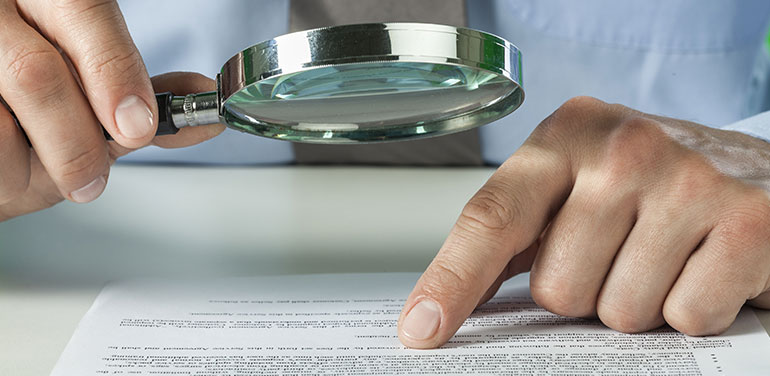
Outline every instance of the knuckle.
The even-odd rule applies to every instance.
[[[604,324],[613,329],[625,333],[637,333],[649,330],[654,326],[658,313],[650,314],[646,314],[644,305],[636,304],[633,302],[608,302],[600,299],[597,305],[597,314],[599,318]]]
[[[77,154],[63,160],[55,169],[58,176],[58,180],[75,185],[82,185],[88,183],[92,177],[103,172],[107,163],[107,152],[105,148],[100,146],[95,146],[83,149]]]
[[[570,98],[538,125],[528,140],[527,144],[544,146],[550,148],[556,148],[564,152],[569,152],[574,146],[586,143],[590,144],[596,141],[597,132],[605,132],[601,129],[607,121],[615,117],[615,107],[595,98],[584,96]]]
[[[564,280],[561,279],[537,277],[533,274],[530,286],[531,296],[536,303],[550,312],[564,316],[573,317],[585,317],[593,314],[593,298],[587,298],[578,293],[570,287],[569,283],[560,282]]]
[[[88,52],[82,64],[84,76],[89,76],[96,80],[103,80],[113,85],[125,86],[134,83],[134,76],[143,69],[140,56],[138,52],[130,42],[115,41],[108,46],[110,47],[99,46]]]
[[[553,123],[559,124],[573,128],[577,125],[588,126],[592,125],[597,118],[597,115],[602,114],[609,108],[608,104],[595,98],[587,96],[578,96],[570,99],[563,103],[549,118],[559,120]]]
[[[609,173],[614,176],[627,176],[631,173],[656,167],[669,151],[670,141],[663,131],[657,121],[642,117],[632,117],[618,123],[610,133],[607,141],[604,161]]]
[[[623,150],[646,154],[657,151],[661,144],[665,145],[669,140],[663,131],[659,122],[655,120],[640,116],[633,116],[619,122],[613,131],[610,138],[610,145],[613,150],[623,151]]]
[[[727,179],[699,156],[689,155],[682,158],[678,158],[666,168],[666,172],[659,182],[661,189],[655,198],[669,208],[663,216],[672,220],[681,216],[680,210],[691,210],[695,207],[700,208],[698,204],[712,201],[717,197],[723,196],[728,183]],[[714,223],[713,217],[703,216],[702,218],[710,223]],[[653,185],[657,182],[649,182]]]
[[[719,229],[719,235],[729,246],[721,248],[736,250],[734,252],[741,252],[745,249],[750,249],[767,243],[770,239],[770,205],[766,197],[764,193],[757,199],[749,198],[739,206],[730,210],[720,224]],[[735,244],[744,246],[736,248]]]
[[[564,103],[560,107],[559,111],[571,112],[575,112],[582,113],[586,111],[591,111],[608,104],[596,98],[589,96],[577,96],[569,99]]]
[[[492,187],[484,187],[466,204],[462,211],[458,222],[470,227],[472,230],[496,231],[509,228],[515,221],[518,214],[514,208],[519,206],[515,205],[516,199],[510,195],[503,194],[504,190]]]
[[[720,174],[710,165],[700,158],[692,158],[686,157],[681,159],[677,160],[666,186],[665,198],[671,207],[682,208],[690,206],[699,199],[708,198],[712,198],[719,194],[725,187],[725,178]]]
[[[688,305],[675,302],[667,302],[664,304],[663,315],[666,322],[673,328],[678,331],[691,336],[702,336],[719,333],[725,329],[721,324],[710,315],[702,310],[694,309]]]
[[[64,78],[61,72],[65,70],[64,64],[58,52],[50,46],[30,45],[19,44],[10,48],[6,53],[8,63],[6,67],[6,71],[14,82],[14,90],[24,96],[35,95],[53,96],[60,92],[65,84]]]
[[[525,145],[536,145],[545,148],[552,148],[556,146],[564,149],[564,145],[569,145],[570,139],[574,129],[574,125],[579,122],[579,116],[585,116],[581,114],[576,114],[577,110],[569,109],[565,109],[563,105],[539,123],[528,139]]]

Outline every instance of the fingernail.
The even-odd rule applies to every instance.
[[[118,129],[122,135],[128,138],[142,138],[152,131],[153,125],[153,115],[147,104],[137,96],[132,95],[125,98],[117,107],[115,111],[115,119]]]
[[[70,196],[72,200],[78,203],[85,203],[90,202],[94,200],[104,191],[106,184],[106,180],[104,176],[100,176],[80,189],[71,192]]]
[[[410,338],[417,340],[423,340],[431,338],[436,332],[441,320],[440,308],[437,303],[428,299],[424,299],[417,303],[409,312],[402,323],[402,330],[403,334]]]

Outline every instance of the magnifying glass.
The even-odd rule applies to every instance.
[[[222,122],[233,129],[260,136],[298,142],[321,143],[371,143],[430,137],[462,131],[494,121],[514,111],[523,101],[521,54],[515,46],[498,36],[466,28],[420,23],[374,23],[331,27],[286,34],[245,49],[227,61],[217,76],[217,91],[178,96],[168,93],[157,94],[160,116],[158,134],[175,134],[180,128]]]

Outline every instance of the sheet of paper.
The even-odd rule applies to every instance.
[[[396,335],[396,321],[402,305],[418,276],[414,274],[341,274],[265,277],[187,282],[152,280],[122,282],[106,287],[80,324],[53,372],[53,376],[121,375],[311,375],[324,374],[347,375],[433,374],[450,375],[576,374],[587,375],[634,374],[645,375],[770,375],[770,339],[751,309],[744,309],[728,332],[718,337],[690,338],[667,328],[648,333],[629,335],[610,330],[596,321],[566,318],[551,314],[535,305],[529,296],[526,274],[505,283],[496,297],[475,312],[446,346],[435,350],[415,350],[403,348]]]

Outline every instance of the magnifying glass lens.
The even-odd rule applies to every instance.
[[[522,95],[518,84],[500,75],[483,69],[439,63],[407,62],[386,62],[342,64],[316,68],[275,76],[250,84],[228,98],[223,105],[223,115],[229,124],[244,131],[292,141],[335,143],[368,142],[418,137],[422,134],[433,136],[475,127],[483,117],[492,119],[502,117],[520,104]],[[505,100],[507,105],[496,105]]]

